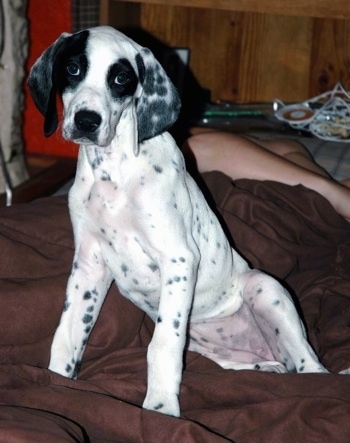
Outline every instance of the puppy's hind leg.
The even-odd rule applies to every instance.
[[[308,342],[305,330],[291,297],[287,291],[281,284],[271,277],[257,270],[252,270],[242,274],[242,286],[244,302],[247,303],[253,314],[257,323],[264,335],[267,342],[271,345],[272,351],[277,361],[283,364],[290,371],[295,370],[300,373],[313,372],[328,372],[324,366],[319,362],[318,358]]]

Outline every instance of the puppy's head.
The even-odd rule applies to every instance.
[[[120,117],[128,105],[134,104],[136,108],[138,139],[139,143],[153,137],[168,129],[176,121],[180,108],[180,102],[177,92],[161,66],[149,50],[140,46],[121,33],[110,27],[98,27],[72,34],[63,34],[44,52],[31,69],[28,82],[29,88],[36,105],[45,118],[44,125],[44,132],[47,137],[56,131],[58,124],[56,103],[57,93],[62,97],[64,112],[62,131],[65,138],[83,144],[94,144],[102,147],[109,145],[114,137]]]

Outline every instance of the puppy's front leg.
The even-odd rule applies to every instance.
[[[82,356],[86,346],[88,338],[97,318],[109,287],[112,281],[112,277],[103,260],[98,245],[89,243],[77,249],[74,259],[72,271],[68,281],[66,297],[64,308],[59,325],[55,333],[51,349],[51,357],[48,369],[70,378],[76,378],[81,362]]]
[[[143,404],[144,408],[157,411],[169,415],[180,416],[179,401],[179,389],[182,377],[183,355],[186,339],[189,316],[192,304],[197,271],[198,260],[190,253],[177,254],[177,258],[169,259],[169,263],[162,267],[161,273],[162,285],[158,315],[152,339],[148,349],[147,359],[148,363],[148,384],[146,397]]]

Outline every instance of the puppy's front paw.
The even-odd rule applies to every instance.
[[[178,417],[180,416],[180,410],[178,398],[177,394],[169,394],[165,395],[163,392],[161,395],[152,395],[151,393],[147,393],[146,397],[143,403],[143,408],[161,413],[167,415]]]

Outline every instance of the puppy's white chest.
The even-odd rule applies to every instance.
[[[123,295],[132,300],[135,304],[148,313],[151,317],[155,316],[158,309],[159,287],[160,278],[158,265],[155,259],[154,254],[148,243],[143,231],[138,228],[145,216],[143,209],[135,202],[126,197],[123,191],[113,181],[100,181],[94,183],[86,202],[85,213],[92,232],[97,239],[100,246],[105,264],[111,271],[118,286]]]

